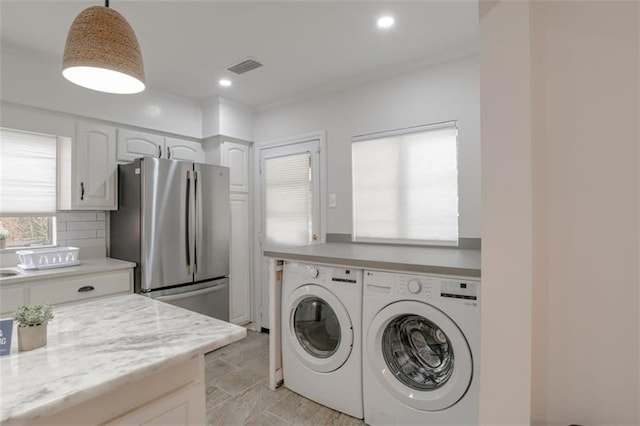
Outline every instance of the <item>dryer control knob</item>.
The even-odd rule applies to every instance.
[[[313,278],[317,278],[319,275],[319,271],[318,269],[314,267],[310,267],[307,271],[309,277]]]
[[[411,294],[417,294],[421,291],[422,287],[422,284],[419,280],[413,279],[408,282],[407,286],[408,290]]]

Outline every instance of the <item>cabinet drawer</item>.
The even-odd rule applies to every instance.
[[[7,316],[4,314],[9,314],[14,312],[18,308],[26,304],[25,291],[25,287],[18,287],[4,288],[0,289],[0,313],[3,316]]]
[[[87,275],[80,277],[64,279],[54,280],[41,284],[31,286],[29,296],[30,304],[41,304],[46,303],[55,304],[78,301],[86,299],[104,296],[112,294],[130,292],[131,290],[131,275],[130,271],[119,271],[115,272]]]

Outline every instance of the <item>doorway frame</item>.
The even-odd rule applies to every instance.
[[[319,140],[319,204],[319,222],[318,226],[319,236],[318,244],[326,242],[327,203],[327,158],[326,131],[316,131],[259,143],[255,143],[254,147],[257,151],[253,157],[254,167],[253,179],[255,188],[261,188],[260,162],[262,157],[262,150],[267,149],[310,142],[315,140]],[[269,283],[262,284],[262,246],[263,242],[262,217],[262,190],[255,190],[253,196],[253,203],[255,207],[253,217],[253,239],[256,243],[254,248],[253,265],[253,281],[254,285],[253,296],[252,316],[255,327],[258,331],[262,329],[264,324],[263,317],[263,312],[268,313],[268,307],[262,307],[262,301],[263,291],[269,291]]]

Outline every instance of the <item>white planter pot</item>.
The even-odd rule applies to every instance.
[[[39,348],[45,346],[47,343],[47,324],[40,324],[42,325],[22,327],[18,325],[18,339],[19,351],[27,351]]]

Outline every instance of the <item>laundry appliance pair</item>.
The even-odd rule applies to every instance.
[[[479,280],[430,275],[420,275],[301,263],[287,261],[284,265],[282,289],[282,356],[284,387],[328,407],[357,418],[364,418],[369,425],[476,424],[478,420],[478,361],[480,337],[480,285]]]

